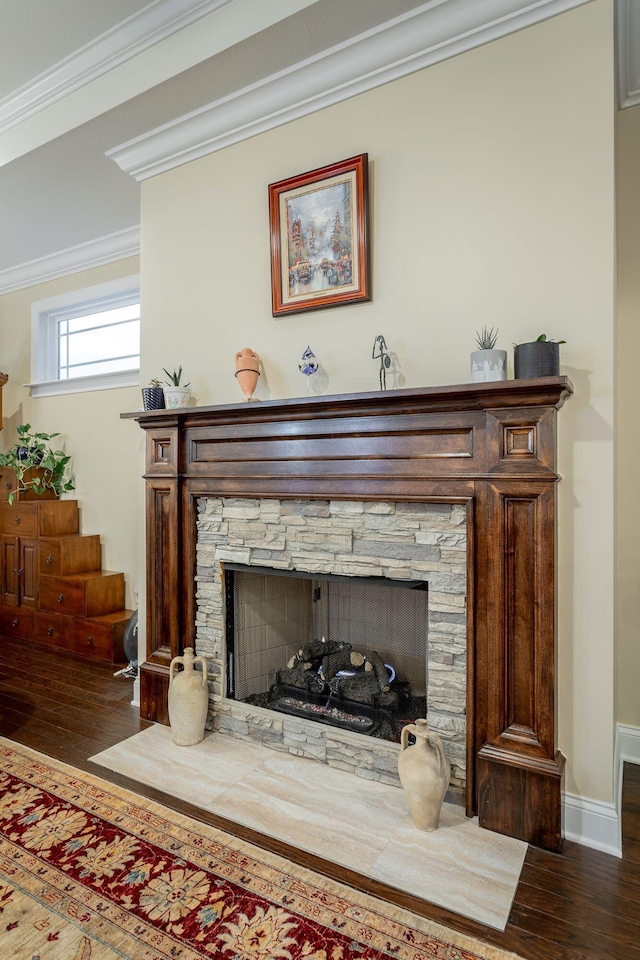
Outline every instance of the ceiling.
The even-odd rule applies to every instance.
[[[406,0],[108,0],[0,0],[0,247],[0,293],[138,252],[140,180],[405,74],[592,0]],[[617,0],[620,102],[623,107],[640,103],[640,3],[636,0]]]

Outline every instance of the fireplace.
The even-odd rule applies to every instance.
[[[237,725],[237,735],[251,737],[247,710],[259,727],[280,714],[227,697],[223,622],[207,621],[209,607],[223,606],[224,563],[278,568],[278,538],[248,533],[254,544],[217,555],[217,566],[208,568],[206,540],[198,526],[214,501],[257,504],[266,512],[276,504],[311,504],[320,501],[375,516],[380,504],[403,505],[401,511],[444,506],[465,515],[466,528],[464,605],[465,651],[465,794],[468,813],[477,812],[481,825],[556,851],[561,848],[561,785],[565,760],[555,746],[555,560],[556,414],[573,389],[566,377],[546,378],[186,409],[122,414],[138,421],[146,433],[147,586],[146,659],[141,668],[141,715],[166,723],[169,663],[188,644],[211,660],[213,717],[219,727]],[[376,739],[294,716],[282,722],[310,727],[307,749],[332,750],[338,736],[346,753],[360,754],[361,744]],[[372,557],[352,529],[351,540],[359,546],[338,575],[357,576]],[[369,761],[378,771],[391,770],[399,748],[389,740],[375,740],[381,751]],[[311,562],[304,538],[298,552],[312,564],[307,569],[287,560],[283,567],[313,575],[327,572]],[[430,637],[435,574],[417,577],[427,583]],[[221,647],[218,655],[206,643]],[[392,570],[397,558],[387,557]]]
[[[426,581],[393,581],[382,578],[356,578],[269,570],[226,564],[225,568],[226,626],[226,696],[237,701],[392,742],[400,742],[402,726],[427,716],[428,653],[428,602]]]
[[[215,730],[345,769],[361,776],[399,785],[397,755],[402,725],[424,716],[441,737],[452,768],[450,799],[465,800],[467,722],[466,566],[467,562],[466,507],[460,504],[310,499],[207,497],[198,500],[195,646],[213,671],[212,713]]]

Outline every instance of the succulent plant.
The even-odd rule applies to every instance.
[[[490,350],[494,349],[498,335],[498,330],[493,328],[489,330],[485,325],[480,332],[476,331],[476,338],[479,350]]]
[[[177,372],[175,369],[171,373],[165,368],[163,368],[165,373],[169,379],[168,382],[171,386],[177,387],[181,386],[182,366],[180,366]],[[186,389],[190,384],[188,383],[183,385]]]

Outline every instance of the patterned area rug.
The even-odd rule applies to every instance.
[[[194,960],[214,957],[229,960],[503,960],[515,957],[353,890],[97,778],[0,738],[0,956],[20,960]]]

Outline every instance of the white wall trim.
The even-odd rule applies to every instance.
[[[0,101],[0,135],[101,76],[226,4],[232,0],[156,0],[59,62]]]
[[[640,6],[636,0],[617,0],[616,8],[617,26],[617,44],[618,66],[619,100],[621,109],[640,104]]]
[[[618,857],[622,856],[620,836],[620,820],[615,803],[604,803],[565,793],[563,800],[563,816],[564,824],[563,833],[565,838]]]
[[[471,3],[466,0],[430,0],[415,9],[308,59],[108,151],[106,155],[114,160],[123,170],[141,181],[357,95],[509,34],[580,6],[592,0],[485,0],[481,3]]]
[[[140,708],[140,689],[141,685],[140,680],[140,675],[139,672],[134,681],[133,688],[133,697],[130,705]]]
[[[640,764],[640,728],[633,727],[617,724],[617,748],[616,753],[618,762],[621,764],[626,761],[631,763]]]
[[[614,755],[615,773],[615,794],[614,798],[619,820],[619,841],[622,848],[622,794],[624,767],[625,762],[640,764],[640,728],[617,724],[616,729],[616,738]]]
[[[138,255],[140,251],[140,227],[136,226],[78,245],[59,251],[53,254],[0,271],[0,295],[11,292],[129,257]]]

